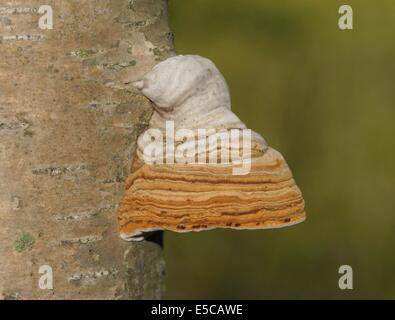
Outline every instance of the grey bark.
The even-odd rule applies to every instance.
[[[136,244],[122,241],[118,236],[116,210],[124,190],[124,181],[130,170],[137,137],[144,128],[151,115],[151,104],[129,84],[138,79],[158,62],[173,53],[172,36],[167,23],[167,0],[45,0],[6,1],[0,0],[0,282],[0,299],[127,299],[160,298],[163,292],[164,264],[161,247],[157,243],[147,241]],[[54,14],[54,30],[41,30],[38,26],[39,15],[37,8],[43,4],[52,6]],[[53,271],[53,290],[39,289],[39,267],[49,265]]]

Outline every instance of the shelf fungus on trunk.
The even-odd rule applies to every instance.
[[[144,239],[144,233],[160,230],[169,230],[177,232],[199,231],[220,228],[245,229],[260,229],[284,227],[304,221],[305,217],[303,197],[293,178],[290,170],[281,154],[267,145],[265,141],[259,134],[248,129],[232,111],[228,87],[222,75],[211,61],[199,56],[188,55],[172,57],[158,64],[142,80],[133,84],[149,99],[153,102],[154,111],[147,130],[140,136],[131,175],[127,178],[125,195],[120,205],[118,215],[121,235],[124,239],[138,241]]]

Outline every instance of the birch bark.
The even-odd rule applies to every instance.
[[[118,238],[116,209],[124,190],[124,181],[130,170],[137,136],[142,132],[151,115],[151,104],[129,84],[138,79],[159,61],[173,54],[172,36],[167,23],[167,0],[18,0],[8,1],[0,0],[0,297],[4,299],[156,299],[162,296],[164,277],[164,263],[161,246],[153,242],[127,243]],[[40,30],[38,22],[41,16],[38,9],[42,5],[50,5],[53,10],[53,29]],[[47,272],[40,273],[40,266],[49,266],[53,273],[53,289],[40,289],[39,282],[49,276]]]

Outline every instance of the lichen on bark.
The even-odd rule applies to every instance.
[[[116,220],[116,209],[124,190],[124,181],[130,170],[137,136],[142,132],[151,115],[151,105],[131,84],[154,66],[158,60],[173,55],[172,37],[167,22],[167,0],[49,0],[44,4],[52,6],[54,13],[54,30],[41,30],[38,26],[38,8],[42,3],[38,0],[14,0],[0,5],[0,45],[2,58],[0,64],[0,299],[160,299],[163,291],[164,262],[160,245],[149,241],[138,244],[124,242],[119,238]],[[39,268],[48,264],[53,270],[53,291],[38,288]]]

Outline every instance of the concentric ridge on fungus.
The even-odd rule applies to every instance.
[[[140,81],[134,84],[154,105],[154,112],[148,130],[139,137],[137,151],[131,174],[127,179],[125,195],[120,205],[118,215],[121,237],[130,240],[142,240],[144,231],[169,230],[177,232],[202,231],[216,228],[253,229],[280,228],[305,221],[304,202],[303,197],[292,176],[291,172],[281,154],[268,146],[263,138],[257,133],[251,131],[250,166],[248,173],[241,175],[234,175],[235,162],[203,163],[181,163],[169,161],[169,155],[164,155],[163,163],[147,162],[144,152],[149,144],[154,143],[143,135],[153,128],[163,133],[164,143],[170,143],[166,135],[168,122],[172,121],[175,131],[182,129],[196,130],[200,128],[212,129],[216,132],[226,132],[236,129],[245,131],[246,127],[231,110],[229,91],[224,78],[212,62],[199,56],[188,55],[172,57],[160,63]],[[208,131],[208,136],[194,136],[190,143],[185,142],[186,151],[194,160],[204,154],[203,159],[208,159],[212,154],[216,157],[224,150],[229,153],[230,149],[229,145],[219,145],[214,148],[195,148],[199,143],[208,141],[214,133]],[[240,145],[241,159],[245,157],[242,142]]]

